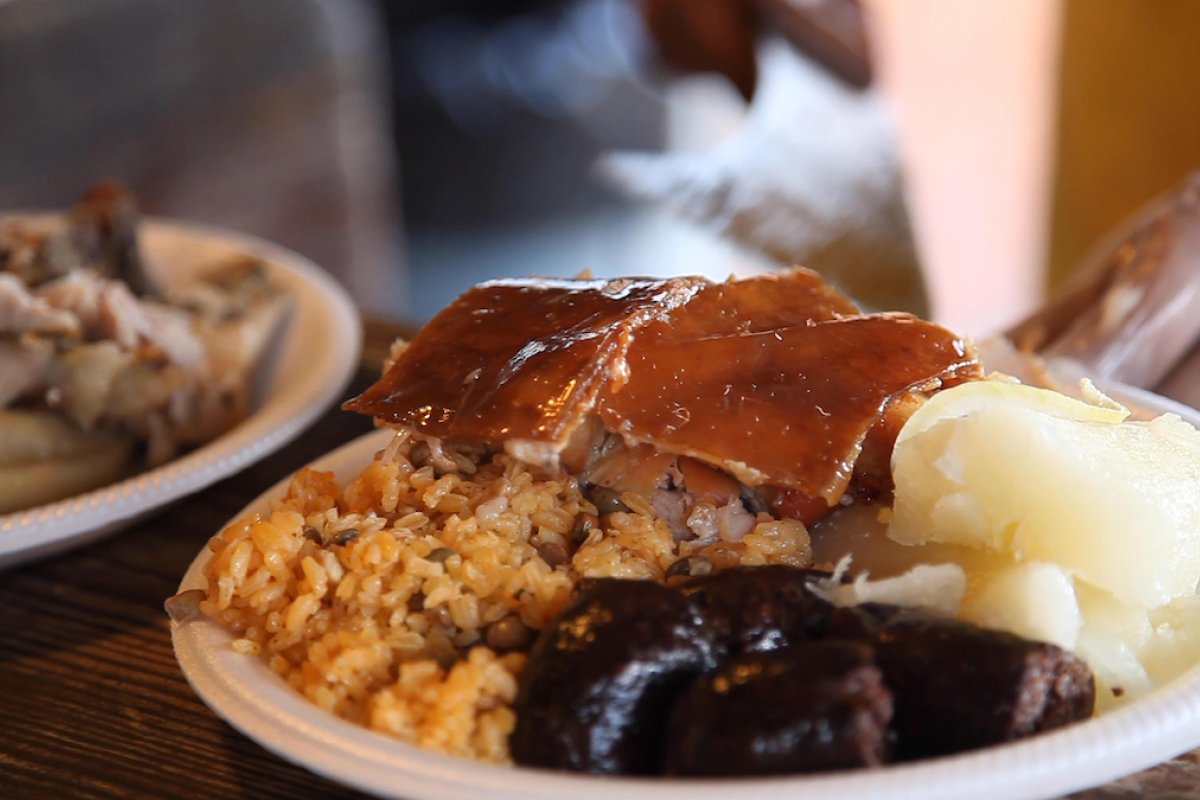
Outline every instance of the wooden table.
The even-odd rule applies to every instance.
[[[186,568],[210,536],[249,501],[292,470],[371,428],[367,420],[333,409],[293,444],[246,471],[176,503],[111,539],[0,573],[0,798],[201,797],[360,797],[263,750],[210,712],[191,691],[174,660],[163,600],[173,594]],[[1200,750],[1153,769],[1077,796],[1090,800],[1143,797],[1200,799]],[[390,323],[367,323],[363,361],[347,396],[371,382],[388,344],[404,328]]]

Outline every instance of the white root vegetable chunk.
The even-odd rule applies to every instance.
[[[1010,632],[1028,639],[1049,642],[1073,651],[1078,643],[1082,622],[1073,581],[1060,567],[1042,562],[1030,562],[997,570],[983,579],[980,587],[967,598],[958,613],[961,618],[984,627]]]
[[[1171,414],[1146,423],[1124,421],[1128,413],[1114,404],[1092,405],[1046,390],[1000,381],[967,383],[936,394],[905,423],[891,460],[895,489],[894,513],[887,535],[904,544],[951,543],[1005,553],[1017,562],[1046,562],[1113,595],[1118,601],[1152,609],[1196,592],[1200,569],[1200,432]]]
[[[843,583],[840,578],[850,561],[848,557],[840,563],[832,578],[810,584],[810,588],[822,598],[840,607],[851,606],[867,603],[880,603],[923,608],[933,613],[951,617],[958,613],[966,588],[966,578],[963,568],[956,564],[921,564],[898,576],[872,581],[865,572],[849,583]]]

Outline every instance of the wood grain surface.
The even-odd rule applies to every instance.
[[[0,572],[0,798],[106,798],[117,797],[292,798],[361,796],[282,760],[244,737],[207,709],[191,691],[174,660],[163,600],[173,594],[187,566],[213,534],[249,501],[296,468],[370,429],[369,421],[333,408],[293,444],[241,473],[181,501],[111,538],[46,560]],[[1176,799],[1200,798],[1200,755],[1199,751],[1134,776],[1076,796],[1090,800],[1145,797]],[[363,388],[374,377],[379,355],[403,328],[390,323],[368,323],[364,362],[346,396]]]

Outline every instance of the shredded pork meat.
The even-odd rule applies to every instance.
[[[140,444],[145,463],[156,464],[172,458],[182,448],[203,442],[228,429],[246,414],[253,371],[288,306],[287,299],[255,258],[216,265],[189,285],[167,291],[151,283],[144,272],[137,242],[136,214],[131,198],[114,186],[104,185],[90,191],[62,225],[58,222],[14,219],[0,223],[0,437],[5,436],[3,424],[31,426],[30,420],[57,416],[79,433],[80,440],[97,432]]]

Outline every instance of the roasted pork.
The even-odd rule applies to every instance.
[[[500,446],[520,460],[544,467],[565,467],[587,484],[616,492],[635,491],[652,501],[680,539],[699,534],[692,522],[698,507],[726,519],[724,538],[738,538],[740,511],[748,521],[761,509],[810,521],[824,514],[845,496],[865,448],[870,469],[857,482],[872,494],[888,490],[887,457],[898,426],[922,394],[981,375],[970,343],[938,326],[903,314],[864,314],[814,273],[798,269],[776,275],[721,283],[695,278],[570,281],[511,280],[484,284],[467,292],[436,317],[401,353],[379,382],[345,406],[431,437]]]
[[[181,448],[214,438],[246,415],[253,371],[290,303],[256,258],[215,265],[186,286],[177,280],[171,290],[154,286],[143,271],[137,236],[137,213],[131,197],[118,187],[105,183],[90,190],[65,220],[14,218],[0,222],[0,413],[0,439],[15,437],[17,428],[39,435],[52,429],[41,423],[53,418],[55,437],[69,430],[79,442],[120,442],[121,459],[112,470],[95,470],[74,480],[62,464],[49,468],[44,462],[0,464],[16,474],[50,476],[45,491],[8,493],[6,512],[22,502],[39,502],[86,488],[88,474],[98,481],[114,479],[137,443],[145,462],[152,465],[171,459]]]

